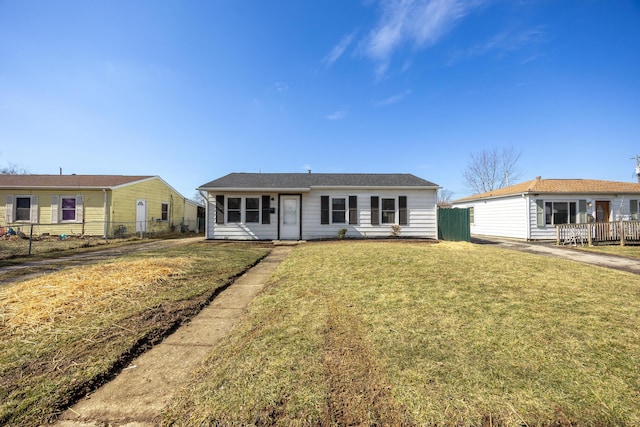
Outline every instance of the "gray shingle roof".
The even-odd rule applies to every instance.
[[[344,174],[302,173],[232,173],[202,185],[200,189],[214,189],[218,188],[231,189],[308,189],[312,187],[438,187],[438,185],[411,174]]]

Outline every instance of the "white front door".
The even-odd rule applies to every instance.
[[[280,240],[300,240],[300,196],[294,195],[289,195],[287,196],[281,196],[280,201],[280,213],[279,217],[280,225]]]
[[[143,233],[146,232],[147,220],[147,204],[146,200],[142,199],[136,199],[136,233],[141,232]]]

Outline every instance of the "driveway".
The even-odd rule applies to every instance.
[[[554,243],[542,242],[531,242],[504,238],[481,236],[483,237],[472,237],[472,243],[479,244],[495,245],[502,248],[544,255],[559,258],[563,258],[584,263],[628,272],[636,274],[640,274],[640,262],[636,259],[599,253],[583,251],[572,246],[558,246]]]

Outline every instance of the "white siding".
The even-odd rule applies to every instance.
[[[609,216],[610,221],[628,220],[630,212],[629,203],[631,199],[638,200],[639,194],[621,195],[616,196],[597,194],[591,194],[587,195],[540,195],[536,197],[530,195],[530,200],[529,204],[530,214],[531,240],[556,240],[556,229],[555,225],[544,225],[538,228],[536,214],[536,200],[576,202],[583,200],[587,200],[587,216],[595,217],[595,211],[596,201],[608,201],[610,209]]]
[[[495,199],[473,201],[453,204],[458,208],[474,207],[474,221],[471,225],[471,234],[536,240],[556,240],[556,225],[537,225],[537,200],[547,201],[572,202],[587,201],[587,215],[594,218],[596,201],[608,201],[610,208],[609,216],[611,221],[627,220],[630,214],[629,201],[640,199],[640,194],[616,195],[588,194],[568,195],[564,194],[556,195],[542,194],[538,196],[529,195],[525,196],[520,195]]]
[[[474,208],[474,221],[471,225],[470,231],[472,235],[480,235],[527,239],[527,208],[526,199],[519,195],[505,198],[477,201],[455,204],[454,207],[461,208]],[[534,221],[535,219],[535,201],[534,203]]]
[[[302,218],[302,239],[307,240],[327,238],[336,238],[341,227],[347,229],[346,238],[361,238],[387,237],[391,235],[391,224],[371,225],[371,196],[377,196],[381,198],[396,198],[396,224],[399,219],[398,196],[407,196],[407,206],[408,224],[400,227],[400,237],[437,238],[436,211],[436,190],[384,190],[372,192],[366,192],[361,189],[351,189],[349,190],[316,190],[302,194],[301,200]],[[207,222],[206,239],[254,240],[278,240],[278,194],[269,194],[274,199],[271,203],[271,207],[276,209],[268,225],[237,223],[216,224],[216,215],[215,194],[209,193],[207,204]],[[358,196],[357,204],[358,224],[348,224],[348,210],[346,223],[332,224],[320,224],[321,212],[321,196],[343,197],[348,200],[349,196]],[[225,193],[225,202],[230,197],[260,197],[267,194]]]
[[[403,189],[366,192],[361,189],[354,189],[350,190],[316,190],[303,195],[303,239],[337,238],[338,229],[347,228],[346,238],[364,238],[387,237],[391,235],[391,224],[371,225],[371,196],[377,196],[381,198],[396,198],[396,225],[398,221],[398,196],[407,196],[408,224],[400,227],[400,237],[413,237],[437,239],[436,214],[436,201],[435,190],[407,190]],[[347,223],[333,224],[321,224],[320,217],[321,213],[320,204],[321,196],[342,197],[357,196],[358,224],[348,224],[348,214]]]
[[[273,240],[277,239],[278,220],[277,211],[277,194],[273,194],[263,193],[259,194],[249,193],[225,193],[225,217],[227,211],[226,207],[227,199],[237,197],[242,198],[242,206],[241,213],[243,221],[245,216],[245,207],[244,203],[246,198],[256,197],[261,199],[263,195],[268,195],[275,200],[270,202],[270,208],[276,208],[276,213],[270,215],[270,224],[255,223],[227,223],[225,218],[225,224],[216,224],[216,209],[215,194],[209,194],[208,198],[207,221],[206,219],[207,226],[206,239],[252,240]],[[262,212],[260,212],[260,218],[262,218]]]

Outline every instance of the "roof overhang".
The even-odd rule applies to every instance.
[[[258,188],[260,187],[252,188],[222,187],[200,187],[196,189],[200,191],[227,193],[242,193],[240,192],[249,193],[247,192],[254,193],[307,193],[311,191],[311,189],[307,187],[308,188]]]
[[[64,186],[59,185],[55,186],[0,186],[0,189],[23,190],[86,190],[96,190],[100,191],[105,190],[111,190],[115,187],[107,186],[68,186],[70,185]]]

